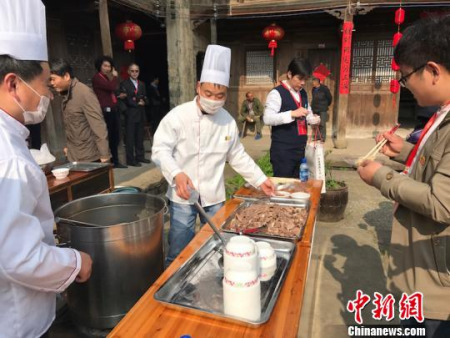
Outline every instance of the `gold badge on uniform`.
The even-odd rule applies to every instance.
[[[225,141],[230,141],[231,140],[231,136],[225,136]]]
[[[423,166],[425,163],[425,156],[421,155],[419,159],[419,163]]]

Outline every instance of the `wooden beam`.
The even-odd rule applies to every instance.
[[[347,148],[346,129],[347,131],[347,119],[349,103],[349,94],[344,94],[340,93],[338,97],[337,115],[336,124],[335,122],[336,129],[335,136],[333,139],[334,146],[338,149],[343,149]],[[351,7],[349,6],[345,13],[344,18],[344,22],[353,22],[353,15],[351,11],[350,12]],[[344,65],[341,64],[341,69]],[[351,78],[349,85],[350,87]]]
[[[108,56],[113,57],[112,45],[111,38],[108,8],[108,4],[107,0],[99,0],[99,13],[100,25],[102,45],[103,54]]]

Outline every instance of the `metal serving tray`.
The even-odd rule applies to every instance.
[[[100,169],[101,168],[107,167],[111,164],[107,163],[87,162],[71,162],[55,167],[54,169],[64,168],[68,168],[71,171],[88,172]]]
[[[296,247],[292,242],[272,239],[255,238],[269,243],[275,250],[277,257],[277,267],[274,275],[269,281],[261,281],[261,316],[259,321],[251,321],[237,317],[226,315],[223,308],[223,288],[222,284],[223,274],[223,268],[219,266],[220,252],[222,246],[220,240],[214,235],[201,246],[154,294],[154,299],[169,307],[182,308],[186,311],[199,315],[210,317],[215,319],[219,318],[228,322],[243,324],[252,327],[256,327],[268,321],[272,312],[293,257],[295,253]],[[236,234],[222,233],[227,240]]]
[[[231,222],[234,218],[237,212],[243,209],[248,207],[252,204],[256,203],[277,204],[277,205],[297,207],[306,209],[307,213],[305,220],[300,229],[300,232],[295,236],[291,237],[269,234],[265,233],[264,229],[259,232],[245,234],[250,237],[256,236],[264,238],[287,240],[295,242],[299,241],[302,237],[306,224],[306,222],[309,216],[310,202],[306,202],[290,198],[282,197],[270,197],[272,198],[260,199],[243,199],[243,201],[235,211],[229,215],[225,222],[221,226],[221,228],[224,232],[237,234],[234,230],[230,229]]]

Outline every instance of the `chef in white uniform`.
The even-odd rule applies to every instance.
[[[166,266],[172,262],[195,235],[195,224],[197,217],[197,210],[188,200],[190,194],[189,189],[196,189],[200,196],[200,202],[210,216],[214,215],[225,200],[224,169],[226,161],[252,185],[260,188],[268,195],[274,194],[274,187],[272,183],[246,152],[239,140],[237,125],[233,117],[223,108],[227,95],[229,80],[231,57],[231,49],[218,45],[209,45],[207,49],[200,80],[197,85],[197,95],[193,101],[179,105],[169,112],[161,122],[154,136],[152,151],[152,159],[161,169],[164,176],[169,183],[167,195],[170,201],[170,214],[169,249],[166,261]],[[207,221],[201,218],[202,224]]]
[[[52,233],[53,227],[53,217],[45,175],[32,157],[25,141],[29,133],[24,125],[25,119],[30,123],[38,123],[43,120],[50,101],[50,94],[48,88],[49,71],[46,39],[45,8],[40,0],[0,0],[0,7],[0,211],[0,338],[45,337],[55,315],[56,293],[64,291],[73,281],[84,282],[89,278],[92,262],[89,255],[67,248],[56,248]]]

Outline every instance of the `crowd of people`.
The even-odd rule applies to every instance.
[[[139,167],[143,163],[150,163],[150,160],[145,158],[144,139],[144,128],[148,127],[155,131],[164,114],[162,105],[164,101],[159,92],[158,86],[159,80],[156,76],[151,83],[147,95],[147,88],[144,82],[139,79],[140,67],[134,63],[130,64],[128,68],[128,78],[121,81],[115,69],[113,59],[108,56],[102,56],[95,61],[95,66],[97,70],[92,79],[92,88],[78,80],[75,76],[72,66],[65,60],[61,59],[53,60],[49,63],[50,69],[50,87],[52,91],[60,95],[62,100],[61,109],[66,140],[66,144],[63,150],[68,161],[111,162],[115,168],[125,169],[129,166]],[[40,133],[40,121],[31,121],[24,121],[30,132],[30,146],[38,150],[41,144]],[[119,161],[119,146],[123,140],[126,150],[126,165]]]

